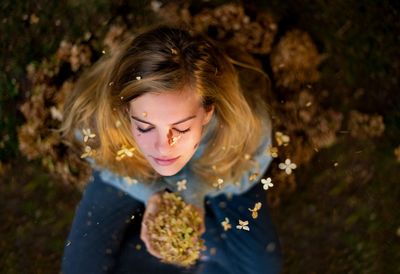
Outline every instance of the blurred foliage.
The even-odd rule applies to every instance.
[[[394,150],[400,145],[400,97],[397,91],[400,79],[400,53],[397,48],[400,41],[399,1],[378,1],[338,1],[307,0],[269,1],[243,1],[244,11],[253,20],[259,10],[270,12],[279,26],[274,36],[272,48],[289,32],[296,29],[307,32],[324,59],[319,68],[320,81],[296,93],[289,92],[283,87],[277,102],[285,102],[278,106],[281,113],[300,112],[299,120],[281,119],[281,131],[287,122],[292,128],[308,120],[311,114],[304,111],[304,101],[317,101],[321,109],[333,109],[341,114],[344,121],[333,143],[330,134],[321,135],[324,123],[315,123],[316,136],[325,136],[314,141],[321,144],[313,159],[298,159],[306,163],[296,170],[296,183],[287,180],[286,186],[294,195],[283,196],[280,207],[274,211],[274,219],[281,239],[284,256],[284,273],[400,273],[400,222],[400,211],[398,205],[400,198],[399,167]],[[143,26],[155,19],[150,14],[150,1],[99,0],[79,1],[5,1],[0,2],[0,43],[1,47],[0,62],[2,69],[0,76],[0,187],[1,198],[0,231],[0,269],[6,273],[57,273],[65,239],[81,192],[60,182],[60,178],[48,175],[40,160],[27,161],[19,154],[16,128],[27,121],[17,109],[32,96],[32,88],[25,68],[32,63],[38,68],[44,59],[50,63],[62,40],[77,41],[89,33],[97,39],[104,36],[113,23],[134,27],[134,21]],[[231,1],[192,1],[189,12],[197,13],[206,8],[212,9]],[[291,140],[298,148],[303,146],[304,135],[311,133],[298,130]],[[273,76],[269,58],[261,59],[265,68]],[[160,3],[173,2],[185,6],[188,1],[160,1]],[[317,111],[311,110],[313,115],[319,115]],[[359,132],[356,136],[349,132]]]
[[[15,126],[22,122],[22,118],[16,107],[22,101],[31,94],[22,94],[18,91],[26,84],[25,67],[31,62],[36,62],[53,53],[57,48],[60,40],[65,37],[76,37],[82,35],[82,26],[87,26],[87,30],[99,27],[102,21],[110,17],[108,1],[68,1],[64,2],[54,1],[1,1],[0,6],[1,17],[0,30],[1,34],[0,39],[1,49],[0,62],[2,69],[2,74],[0,78],[0,132],[1,140],[0,161],[16,156],[18,147]],[[51,29],[51,35],[48,34]]]

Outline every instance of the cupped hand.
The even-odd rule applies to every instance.
[[[141,228],[140,237],[146,246],[148,252],[152,255],[160,259],[162,258],[161,254],[152,247],[151,242],[146,223],[151,220],[153,216],[157,213],[160,202],[161,201],[163,192],[155,192],[149,199],[146,206],[141,224]],[[205,232],[204,210],[200,208],[193,205],[189,205],[198,212],[202,219],[201,223],[201,227],[199,227],[200,235]]]
[[[149,237],[147,228],[146,224],[157,211],[162,195],[162,192],[155,192],[148,200],[147,205],[145,209],[141,225],[141,228],[140,237],[146,246],[148,252],[154,256],[161,259],[161,257],[160,253],[155,250],[152,246],[150,242],[150,237]]]

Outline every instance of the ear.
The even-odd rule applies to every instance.
[[[214,109],[215,108],[213,104],[212,105],[206,108],[205,111],[206,111],[205,116],[203,120],[202,126],[203,124],[203,126],[207,124],[208,124],[211,119],[213,115]]]

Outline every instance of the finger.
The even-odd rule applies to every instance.
[[[162,256],[159,254],[161,253],[159,253],[153,249],[151,245],[146,245],[147,249],[148,252],[155,257],[160,258],[158,259],[162,259]]]
[[[204,221],[201,225],[200,231],[200,235],[203,235],[201,234],[205,233],[206,229],[204,223]]]
[[[144,243],[148,252],[152,255],[160,259],[161,259],[161,257],[160,253],[155,250],[152,246],[149,239],[147,237],[143,237],[145,238],[142,238],[142,240]]]

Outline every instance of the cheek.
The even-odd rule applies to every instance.
[[[201,131],[202,130],[197,130],[195,131],[194,131],[190,134],[188,136],[184,136],[184,142],[182,143],[183,147],[189,151],[197,148],[200,142],[201,136],[202,136]]]
[[[151,146],[152,140],[151,134],[146,133],[148,134],[141,133],[136,130],[133,130],[131,131],[135,141],[138,146],[142,151],[145,150],[149,150],[147,149]]]

